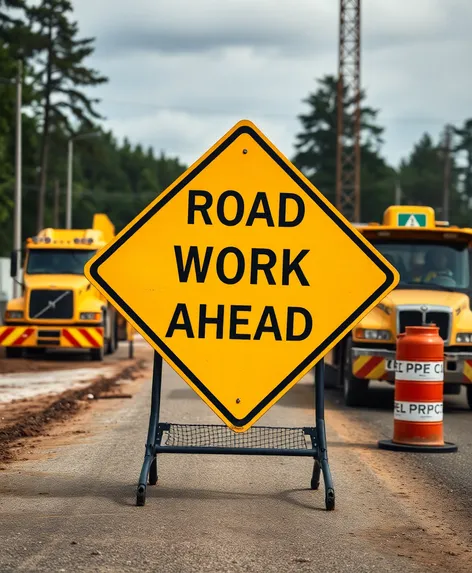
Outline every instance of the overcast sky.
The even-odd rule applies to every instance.
[[[301,100],[316,87],[315,80],[323,75],[337,73],[338,0],[73,0],[81,36],[96,36],[96,52],[88,63],[109,77],[109,84],[92,91],[103,100],[99,109],[107,118],[106,125],[120,138],[127,136],[131,141],[176,155],[187,163],[193,162],[240,119],[251,119],[287,156],[292,157],[295,135],[299,129],[298,114],[307,110]],[[472,52],[472,0],[362,0],[362,48],[361,81],[370,105],[381,110],[379,121],[386,128],[383,155],[394,165],[409,152],[413,143],[426,130],[437,137],[446,122],[459,123],[472,115],[472,79],[470,59]]]

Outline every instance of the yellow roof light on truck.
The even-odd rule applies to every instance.
[[[384,213],[383,222],[383,226],[399,228],[406,228],[409,230],[416,229],[435,228],[435,213],[433,208],[425,206],[400,206],[396,205],[388,207]]]

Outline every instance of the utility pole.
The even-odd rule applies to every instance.
[[[452,134],[452,125],[446,125],[444,139],[444,163],[443,186],[443,207],[442,211],[444,220],[449,221],[450,195],[451,166],[451,156]]]
[[[360,0],[340,0],[339,47],[338,76],[337,105],[337,142],[336,165],[336,207],[347,219],[353,222],[359,222],[360,216],[360,107],[360,38],[361,34],[360,21]],[[354,111],[348,110],[345,106],[344,95],[346,91],[347,100],[354,100]]]
[[[15,154],[15,181],[14,204],[14,226],[13,249],[18,252],[21,250],[22,224],[22,92],[23,70],[23,63],[21,59],[18,59],[17,66],[16,89],[16,131]],[[13,283],[13,295],[15,298],[20,296],[20,286],[15,280]],[[18,266],[17,266],[15,278],[18,279]],[[18,256],[18,262],[22,258]]]
[[[68,158],[67,179],[66,202],[66,229],[71,229],[72,217],[72,179],[73,157],[73,136],[68,141]]]
[[[401,188],[400,181],[397,179],[395,183],[395,205],[401,205],[401,197],[402,193],[401,192]]]
[[[72,229],[72,182],[73,172],[72,174],[73,166],[73,144],[76,140],[100,136],[102,134],[98,131],[96,132],[92,132],[82,133],[72,136],[68,140],[68,155],[67,178],[66,201],[66,229]]]

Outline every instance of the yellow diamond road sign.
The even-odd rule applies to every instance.
[[[245,431],[300,379],[366,314],[399,282],[397,272],[333,207],[322,195],[273,145],[250,121],[241,121],[144,210],[86,265],[86,276],[127,318],[130,322],[233,431]]]

